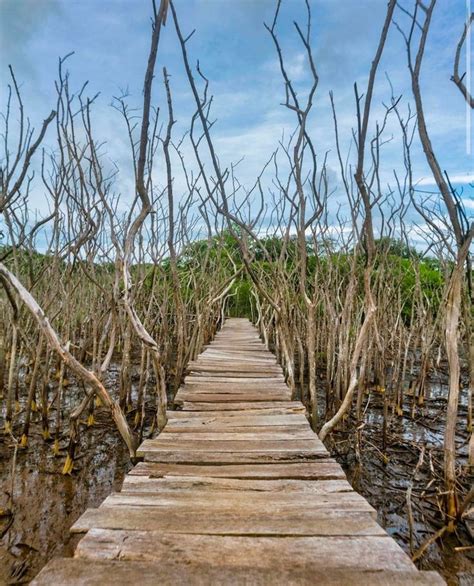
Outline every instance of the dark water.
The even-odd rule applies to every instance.
[[[95,409],[95,424],[89,428],[81,420],[78,445],[75,454],[74,468],[71,476],[62,474],[69,439],[67,425],[69,414],[84,396],[84,391],[75,384],[70,384],[65,387],[62,414],[64,425],[61,431],[59,456],[54,456],[52,448],[54,443],[44,441],[41,432],[41,417],[39,413],[33,413],[27,449],[17,449],[14,470],[12,475],[15,451],[12,437],[0,435],[0,509],[7,513],[0,516],[0,584],[27,584],[53,556],[72,555],[74,548],[74,539],[68,529],[87,508],[98,506],[110,492],[120,487],[124,476],[131,466],[128,452],[119,435],[108,411],[104,408]],[[118,388],[119,366],[112,364],[105,381],[107,388]],[[50,425],[54,421],[56,413],[54,403],[50,410]],[[26,390],[22,388],[20,408],[24,408]],[[50,402],[58,383],[52,378]],[[21,436],[21,427],[16,426],[13,431],[16,437]],[[23,421],[23,415],[19,413],[16,420]]]
[[[30,439],[30,449],[18,452],[13,487],[13,515],[0,517],[0,534],[5,533],[0,541],[0,583],[9,584],[27,583],[52,556],[72,555],[74,542],[69,533],[69,528],[86,508],[98,506],[109,493],[120,488],[123,478],[130,467],[128,451],[107,419],[107,413],[98,415],[99,422],[95,428],[82,435],[72,476],[62,475],[61,470],[64,462],[67,439],[62,442],[62,453],[60,457],[54,457],[50,445],[44,443],[38,431]],[[0,454],[0,507],[8,507],[11,485],[12,449],[3,443]]]
[[[441,511],[443,504],[443,453],[444,419],[446,408],[446,387],[435,382],[432,386],[431,398],[425,401],[423,408],[416,408],[413,419],[409,404],[405,408],[403,417],[389,416],[386,439],[386,450],[382,452],[383,399],[380,395],[372,393],[365,424],[359,435],[358,457],[356,457],[356,437],[353,432],[338,432],[333,439],[333,452],[337,460],[342,464],[351,483],[377,510],[379,522],[407,553],[414,553],[428,539],[444,525]],[[464,523],[460,521],[454,534],[444,534],[443,538],[433,543],[416,563],[420,569],[439,571],[449,584],[465,586],[474,584],[474,546]],[[468,445],[469,435],[466,429],[466,390],[460,406],[456,443],[457,447],[460,495],[466,495],[474,480],[467,466]],[[408,517],[407,489],[412,485],[411,507],[414,520],[411,541]],[[415,472],[424,445],[423,459],[415,476]]]

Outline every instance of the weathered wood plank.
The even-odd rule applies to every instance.
[[[235,512],[224,510],[215,510],[211,515],[208,510],[195,510],[183,507],[145,507],[121,506],[109,507],[103,506],[97,509],[89,509],[76,521],[71,530],[74,533],[83,533],[93,528],[111,529],[155,531],[184,534],[239,535],[272,535],[276,536],[289,535],[326,536],[333,535],[348,536],[371,535],[381,536],[386,535],[384,531],[376,522],[371,514],[367,512],[334,511],[330,510],[306,511],[303,507],[298,510],[280,509],[276,508],[270,512],[247,511],[239,509]]]
[[[278,412],[279,414],[292,413],[306,413],[306,410],[300,402],[294,401],[270,401],[248,402],[242,402],[238,401],[232,402],[215,403],[209,402],[195,402],[185,401],[182,405],[182,411],[218,411],[223,410],[235,411],[239,410],[243,416],[245,411],[249,411],[261,410],[262,412],[267,409],[273,413]]]
[[[188,434],[203,433],[216,434],[220,432],[228,434],[239,434],[244,433],[253,434],[257,433],[263,440],[269,434],[281,433],[296,434],[307,434],[308,430],[307,425],[267,425],[263,426],[251,425],[251,422],[247,425],[228,423],[223,424],[218,421],[208,421],[200,419],[193,420],[187,419],[184,424],[178,421],[169,423],[161,434]]]
[[[187,372],[191,372],[196,379],[199,376],[206,377],[206,379],[210,379],[214,377],[223,378],[249,380],[250,378],[249,372],[242,372],[242,367],[234,366],[236,367],[227,366],[226,368],[216,365],[215,367],[205,366],[189,367]],[[269,376],[283,380],[283,376],[277,378],[278,368],[272,369],[266,368],[265,370],[256,366],[251,372],[251,380],[267,379]]]
[[[232,344],[232,342],[224,340],[217,340],[219,341],[212,342],[204,346],[204,350],[206,349],[217,350],[225,352],[230,352],[234,355],[238,356],[240,354],[249,354],[256,356],[268,356],[268,351],[262,343],[257,343],[253,342],[252,344]]]
[[[192,364],[203,363],[216,360],[228,362],[230,363],[239,361],[237,359],[244,357],[250,360],[257,360],[264,361],[270,364],[277,365],[276,357],[268,352],[258,354],[253,351],[253,348],[250,348],[245,344],[240,345],[240,348],[245,350],[238,355],[232,350],[228,350],[226,351],[221,348],[219,343],[215,345],[207,348],[201,353],[197,359],[191,362]],[[261,342],[255,343],[257,348]]]
[[[282,425],[288,426],[293,425],[303,426],[308,428],[308,421],[305,415],[301,412],[296,412],[278,409],[273,410],[261,409],[256,406],[252,411],[228,410],[225,413],[212,411],[208,412],[189,412],[180,410],[168,412],[168,425],[193,425],[199,423],[204,425],[213,424],[225,426],[229,425],[250,426],[257,426],[259,429],[265,426]]]
[[[161,507],[165,504],[175,505],[190,504],[201,507],[223,507],[228,508],[246,506],[250,507],[259,506],[263,512],[265,508],[279,505],[308,510],[316,508],[335,510],[340,510],[350,507],[363,506],[363,511],[374,512],[374,510],[362,496],[353,490],[337,491],[339,492],[317,491],[311,492],[310,498],[306,500],[307,491],[303,491],[300,496],[296,491],[287,492],[280,490],[273,491],[270,499],[266,491],[258,490],[250,490],[243,487],[233,488],[229,486],[224,490],[214,487],[212,499],[209,499],[209,490],[203,490],[199,483],[194,482],[193,490],[174,487],[173,491],[163,487],[152,495],[143,494],[125,490],[113,493],[104,500],[101,506],[129,505],[134,506],[152,506],[156,505]],[[303,507],[298,495],[304,500]]]
[[[264,378],[266,383],[269,378],[274,382],[282,381],[284,378],[280,367],[276,367],[271,369],[266,368],[264,372],[262,368],[256,368],[251,371],[243,371],[241,366],[239,371],[236,366],[235,369],[223,368],[219,365],[212,369],[200,369],[189,368],[188,371],[192,373],[188,375],[194,380],[201,378],[210,381],[210,379],[216,378],[221,382],[225,382],[225,379],[228,379],[230,383],[246,381],[255,381],[257,382]]]
[[[260,402],[277,401],[283,401],[290,398],[289,393],[278,391],[269,391],[264,394],[260,393],[257,391],[252,392],[226,393],[219,394],[215,393],[199,393],[194,391],[188,392],[179,390],[175,398],[175,402],[192,402],[199,403],[205,401],[213,402],[214,403],[229,402],[233,403],[236,401],[260,403]]]
[[[189,383],[180,387],[180,392],[186,392],[220,394],[231,393],[229,394],[258,392],[264,396],[268,393],[272,393],[276,392],[285,393],[284,401],[289,399],[289,390],[283,383],[279,384],[272,383],[271,385],[266,386],[253,383],[249,385],[223,384],[225,383],[214,384],[210,383],[200,384]]]
[[[324,458],[328,456],[327,452],[319,452],[314,450],[274,451],[232,452],[190,451],[183,451],[181,452],[174,450],[167,451],[163,450],[146,450],[140,449],[137,453],[138,457],[142,457],[151,462],[193,464],[198,465],[217,464],[221,465],[228,464],[241,464],[264,463],[270,464],[279,463],[309,462]]]
[[[275,381],[270,383],[264,382],[259,384],[253,378],[251,382],[247,382],[247,379],[242,379],[242,382],[234,382],[230,383],[207,381],[203,382],[198,379],[193,379],[188,381],[179,388],[182,390],[200,392],[248,392],[252,390],[258,390],[264,393],[271,391],[284,391],[289,392],[289,389],[283,381]]]
[[[203,563],[191,566],[184,564],[168,562],[151,563],[143,562],[92,561],[88,559],[56,559],[51,561],[32,582],[32,586],[50,586],[54,585],[69,586],[129,586],[138,582],[142,586],[192,584],[198,586],[222,585],[235,586],[245,584],[256,586],[266,586],[278,584],[295,585],[341,586],[346,584],[372,586],[439,586],[445,583],[435,572],[391,571],[377,571],[355,572],[351,570],[338,570],[322,568],[315,573],[312,569],[288,567],[283,568],[215,567]]]
[[[259,361],[252,361],[246,360],[244,369],[242,365],[245,361],[236,359],[232,360],[207,357],[203,357],[196,361],[189,362],[187,368],[190,372],[201,371],[208,369],[212,371],[217,371],[221,373],[237,371],[238,375],[233,376],[255,377],[255,371],[264,373],[270,375],[274,375],[277,377],[282,375],[281,368],[276,362],[271,362],[263,360]],[[224,376],[222,373],[218,376]]]
[[[158,478],[153,478],[149,476],[133,475],[129,474],[125,477],[122,490],[130,493],[137,492],[156,492],[172,490],[180,490],[193,491],[197,488],[201,491],[211,492],[233,490],[253,491],[266,494],[275,492],[290,493],[296,498],[302,497],[306,493],[318,493],[322,494],[348,492],[353,490],[351,486],[347,480],[296,480],[292,479],[264,480],[242,479],[201,476],[169,476]]]
[[[313,435],[313,439],[296,439],[289,437],[285,440],[261,439],[244,440],[236,439],[219,439],[218,441],[198,438],[199,439],[189,440],[184,437],[177,439],[170,439],[167,434],[162,434],[155,439],[145,440],[141,445],[139,449],[140,453],[176,450],[177,452],[188,451],[211,451],[216,453],[225,452],[229,452],[233,453],[238,452],[274,452],[293,453],[297,452],[313,454],[320,454],[329,455],[323,443]]]
[[[199,384],[204,385],[216,385],[255,386],[257,385],[263,388],[275,385],[282,385],[286,386],[284,378],[282,374],[278,376],[266,377],[263,381],[261,378],[250,376],[246,377],[224,376],[206,376],[203,374],[195,374],[191,374],[186,377],[185,384],[190,384],[195,385]]]
[[[308,429],[301,429],[294,426],[292,428],[280,428],[279,430],[269,426],[265,432],[261,431],[257,428],[240,428],[240,430],[222,431],[210,431],[205,429],[197,431],[189,428],[180,431],[164,430],[160,435],[160,439],[171,441],[180,441],[203,440],[216,442],[220,440],[225,441],[232,441],[236,440],[245,441],[258,441],[260,437],[263,440],[279,441],[306,440],[310,443],[314,438],[314,433]]]
[[[289,567],[311,569],[315,571],[322,569],[352,569],[356,571],[379,570],[389,567],[393,570],[404,571],[416,571],[415,566],[395,541],[387,536],[361,536],[354,538],[329,536],[321,537],[261,537],[190,535],[163,534],[157,531],[147,532],[130,532],[92,529],[80,542],[77,549],[76,557],[94,560],[114,559],[130,561],[175,562],[187,565],[205,563],[215,567],[263,568],[267,569]]]
[[[159,478],[169,476],[195,476],[199,475],[216,478],[255,479],[300,479],[313,480],[346,478],[342,468],[333,460],[321,460],[316,463],[312,462],[299,463],[271,464],[255,464],[208,465],[202,466],[183,464],[144,462],[140,463],[130,471],[128,475],[144,475]]]
[[[275,357],[264,354],[257,355],[253,352],[243,352],[237,353],[233,351],[225,351],[209,348],[202,353],[200,363],[203,364],[209,361],[213,363],[220,363],[222,362],[249,365],[259,365],[278,366]]]
[[[262,439],[281,439],[273,436],[277,434],[288,434],[293,437],[302,439],[307,437],[308,430],[301,426],[296,425],[290,426],[274,426],[268,425],[264,427],[231,425],[224,426],[216,424],[210,424],[194,423],[187,426],[173,425],[169,425],[169,430],[161,433],[190,438],[197,434],[205,436],[215,436],[221,432],[227,435],[222,439],[238,439],[237,435],[258,433]]]

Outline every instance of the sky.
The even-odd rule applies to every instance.
[[[94,107],[94,126],[96,137],[106,141],[107,156],[120,166],[118,185],[125,206],[133,191],[129,146],[120,115],[111,107],[113,97],[127,91],[131,106],[139,106],[150,39],[151,0],[0,0],[0,111],[4,112],[10,63],[20,84],[26,111],[36,128],[54,106],[58,58],[74,51],[67,63],[72,86],[79,89],[87,79],[89,96],[101,92]],[[174,0],[184,35],[197,29],[188,46],[191,63],[198,61],[209,80],[214,100],[213,116],[218,120],[212,130],[216,148],[223,165],[243,159],[238,168],[240,181],[250,187],[282,136],[288,136],[295,127],[294,113],[283,107],[284,89],[273,44],[263,24],[272,22],[275,0]],[[328,151],[329,176],[335,187],[335,204],[342,196],[338,174],[329,92],[333,91],[344,149],[348,150],[355,121],[354,81],[364,91],[386,10],[386,0],[310,0],[312,11],[312,44],[320,80],[309,124],[309,131],[321,157]],[[468,0],[438,0],[427,46],[421,82],[429,132],[441,165],[449,174],[462,195],[467,210],[474,215],[473,159],[467,148],[473,137],[466,134],[467,118],[466,103],[451,80],[454,52],[465,19]],[[153,100],[155,105],[165,106],[161,71],[165,65],[169,73],[175,109],[174,139],[188,127],[193,105],[173,24],[170,17],[160,40]],[[392,26],[378,75],[371,126],[372,132],[391,96],[390,80],[404,112],[412,100],[405,48],[401,34]],[[283,0],[278,29],[287,70],[302,95],[307,90],[309,81],[308,65],[293,24],[294,19],[304,25],[305,9],[304,0]],[[393,168],[402,173],[403,161],[395,121],[385,137],[394,137],[383,149],[382,182],[393,184]],[[414,142],[414,176],[427,191],[435,188],[419,144]],[[32,206],[42,209],[44,195],[39,187],[32,195]],[[175,179],[178,193],[183,184],[177,168]],[[407,25],[400,11],[395,18],[402,27]],[[55,137],[49,132],[44,143],[52,146]],[[164,170],[160,162],[156,165],[158,175]],[[405,0],[405,5],[410,7],[414,0]]]

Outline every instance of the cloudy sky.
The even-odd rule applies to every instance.
[[[68,62],[72,86],[78,88],[88,79],[90,95],[101,92],[95,107],[94,124],[97,138],[107,141],[108,156],[120,163],[120,190],[126,192],[133,185],[129,171],[129,151],[120,116],[110,105],[114,97],[127,90],[131,105],[139,104],[150,39],[151,0],[0,0],[0,50],[1,92],[0,108],[4,111],[8,76],[8,63],[12,65],[20,83],[27,112],[37,127],[54,105],[58,57],[75,52]],[[239,168],[241,180],[250,185],[281,137],[294,129],[294,114],[281,106],[284,93],[273,44],[262,23],[272,21],[275,0],[174,0],[184,34],[196,29],[188,48],[193,64],[198,59],[210,82],[215,101],[214,115],[218,120],[213,132],[220,158],[226,164],[244,158]],[[338,185],[329,92],[334,92],[344,146],[348,149],[355,120],[353,85],[356,81],[363,92],[385,14],[386,0],[311,0],[313,15],[312,41],[320,80],[309,128],[319,152],[330,151],[329,164],[334,172],[334,185]],[[465,101],[450,79],[455,48],[466,16],[466,0],[438,0],[423,67],[422,88],[430,133],[442,166],[462,190],[467,209],[473,210],[473,190],[468,183],[474,180],[472,158],[467,149],[467,117]],[[170,18],[160,42],[154,103],[163,105],[161,67],[166,66],[170,75],[175,105],[176,137],[187,127],[192,105],[174,28]],[[393,26],[379,71],[372,125],[383,116],[383,103],[389,103],[391,91],[387,78],[391,79],[395,94],[403,96],[401,108],[405,111],[411,97],[404,45],[400,34]],[[304,0],[284,0],[278,29],[289,73],[303,94],[308,85],[308,72],[306,60],[292,22],[296,20],[304,23]],[[400,146],[396,138],[384,148],[383,181],[393,182],[393,169],[402,170]],[[434,186],[419,146],[414,145],[415,176],[428,191]],[[402,28],[407,23],[399,12],[397,18]],[[414,0],[405,0],[405,5],[410,7]]]

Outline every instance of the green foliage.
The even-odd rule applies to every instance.
[[[208,240],[208,239],[199,240],[189,244],[183,249],[179,257],[179,263],[180,268],[184,268],[190,265],[193,266],[197,263],[201,263],[206,257],[213,261],[221,261],[225,263],[229,263],[229,256],[239,267],[242,263],[240,256],[240,250],[238,240],[227,230],[224,231]]]
[[[386,236],[375,240],[375,245],[377,252],[384,254],[388,254],[406,259],[421,259],[421,255],[418,251],[401,240],[392,238]]]
[[[415,317],[420,302],[434,314],[438,311],[440,299],[441,299],[444,285],[444,278],[437,263],[430,260],[423,260],[418,257],[412,258],[404,258],[394,254],[389,254],[386,259],[384,271],[390,278],[395,287],[399,288],[402,305],[402,316],[407,325],[414,309],[415,311]]]
[[[381,279],[381,287],[389,285],[400,294],[403,318],[408,324],[414,309],[414,318],[421,302],[424,308],[429,307],[433,313],[437,312],[444,284],[444,279],[438,261],[431,259],[423,259],[420,254],[402,241],[385,237],[376,241],[377,254],[374,275],[374,280]],[[206,258],[211,259],[215,266],[227,266],[231,275],[233,270],[230,257],[237,268],[243,266],[238,241],[230,232],[226,230],[210,239],[193,242],[182,251],[179,262],[180,271],[184,274],[189,267],[201,263]],[[257,243],[253,243],[254,262],[260,275],[272,278],[275,268],[274,263],[282,263],[288,275],[293,275],[288,281],[289,286],[297,293],[299,274],[295,269],[298,256],[297,241],[293,238],[286,242],[277,237],[264,237]],[[309,288],[316,278],[321,282],[329,281],[332,275],[337,275],[337,280],[347,283],[353,266],[355,250],[339,251],[332,249],[329,255],[322,253],[316,255],[308,246],[307,268]],[[252,304],[252,283],[243,272],[239,279],[233,285],[227,307],[228,315],[235,317],[250,317]],[[365,264],[364,254],[359,252],[356,258],[356,269],[358,273],[358,294],[363,294],[363,272]],[[169,269],[165,261],[159,266],[165,275]],[[184,289],[188,286],[186,280],[182,279]],[[184,298],[188,297],[186,290],[183,290]]]
[[[230,295],[231,295],[228,301],[227,312],[230,317],[244,317],[251,318],[251,299],[252,297],[251,292],[252,286],[250,280],[245,276],[235,282],[231,290]]]

